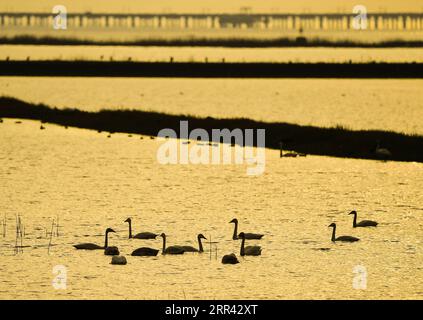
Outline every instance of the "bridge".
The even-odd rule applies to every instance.
[[[169,13],[147,14],[111,14],[89,13],[67,13],[67,28],[98,28],[129,29],[166,29],[173,30],[178,29],[182,30],[217,29],[253,29],[257,30],[306,31],[345,31],[353,29],[354,14],[252,14],[248,13],[232,14],[214,14],[210,13],[198,14],[179,14]],[[423,13],[367,13],[367,30],[378,31],[423,31]],[[22,13],[2,12],[0,16],[0,28],[52,28],[55,15],[51,13]]]

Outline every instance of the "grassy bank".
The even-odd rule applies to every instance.
[[[279,149],[279,141],[284,140],[286,149],[308,154],[338,157],[370,159],[380,159],[374,152],[376,141],[380,141],[382,147],[388,148],[392,153],[390,160],[423,162],[423,136],[412,136],[399,133],[384,131],[353,131],[341,127],[333,128],[324,128],[284,123],[274,123],[260,122],[247,119],[232,119],[200,118],[182,115],[172,115],[153,112],[129,110],[105,110],[98,112],[89,112],[72,109],[56,109],[41,104],[36,105],[12,98],[0,97],[0,117],[18,118],[35,120],[67,126],[111,132],[120,132],[156,136],[159,130],[169,127],[179,134],[180,121],[189,120],[189,129],[202,128],[208,131],[210,136],[213,129],[266,129],[266,148]]]
[[[193,62],[146,62],[118,61],[114,62],[92,61],[81,61],[0,61],[0,75],[5,76],[63,76],[86,77],[181,77],[204,78],[423,78],[423,63],[257,63]]]
[[[399,39],[386,41],[371,42],[344,40],[329,40],[318,38],[309,38],[302,36],[287,38],[289,37],[264,39],[246,38],[203,38],[165,39],[158,38],[156,39],[141,39],[129,41],[99,40],[92,40],[73,38],[69,37],[63,38],[45,36],[40,37],[21,35],[23,36],[5,37],[0,37],[0,44],[39,45],[75,45],[116,46],[164,46],[187,47],[217,47],[250,48],[289,47],[323,47],[356,48],[394,48],[423,47],[423,41],[419,40],[412,41]]]

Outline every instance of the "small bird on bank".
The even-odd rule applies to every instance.
[[[386,148],[381,147],[380,145],[380,141],[378,139],[377,144],[374,150],[374,154],[378,157],[382,159],[386,160],[392,157],[392,154],[390,150]]]
[[[354,210],[349,213],[349,215],[354,215],[353,224],[353,226],[354,228],[359,227],[376,227],[378,224],[378,222],[369,220],[363,220],[359,222],[357,222],[357,212]]]

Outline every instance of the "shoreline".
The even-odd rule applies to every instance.
[[[0,118],[13,118],[33,120],[60,125],[108,132],[112,133],[116,132],[154,136],[162,129],[169,128],[179,133],[180,120],[188,120],[190,128],[202,128],[208,131],[210,138],[212,129],[266,129],[266,148],[279,150],[279,142],[283,140],[286,149],[305,154],[345,158],[351,158],[375,160],[383,160],[374,153],[373,149],[378,141],[392,152],[392,156],[387,160],[423,163],[423,135],[410,135],[388,131],[370,130],[352,131],[342,127],[328,128],[323,128],[311,126],[304,126],[282,122],[274,123],[261,122],[248,119],[237,118],[231,119],[204,118],[182,115],[173,115],[155,112],[128,110],[104,110],[97,112],[88,112],[75,109],[59,109],[40,104],[33,104],[9,97],[0,97]]]
[[[75,46],[79,45],[90,46],[140,46],[138,47],[151,46],[184,47],[215,47],[238,48],[279,48],[302,47],[318,47],[341,48],[423,48],[423,40],[403,40],[399,39],[385,40],[377,42],[372,42],[348,40],[332,40],[316,37],[297,36],[272,38],[266,39],[221,37],[215,38],[200,37],[176,39],[154,38],[139,39],[122,41],[114,40],[93,40],[81,39],[74,37],[69,37],[63,38],[48,36],[17,35],[12,37],[0,36],[0,45],[41,45],[64,46]]]
[[[161,77],[192,78],[361,78],[413,78],[418,79],[423,77],[423,63],[377,63],[373,62],[365,63],[253,63],[205,62],[144,62],[122,61],[88,61],[83,60],[71,61],[52,60],[36,61],[14,61],[6,60],[0,62],[0,76],[34,76],[79,77]]]

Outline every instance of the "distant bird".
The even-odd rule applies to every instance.
[[[182,254],[185,252],[181,246],[172,246],[166,247],[166,237],[165,233],[163,233],[160,235],[163,239],[163,243],[162,254],[173,254],[171,255],[178,254]]]
[[[378,224],[378,222],[369,220],[363,220],[357,223],[357,213],[356,211],[352,211],[348,214],[350,215],[354,215],[353,224],[353,226],[354,228],[359,227],[376,227]]]
[[[222,264],[235,264],[239,263],[239,261],[236,256],[236,255],[232,253],[233,254],[225,255],[222,257]]]
[[[124,222],[127,222],[129,225],[129,239],[133,239],[131,238],[138,239],[145,239],[143,240],[152,239],[156,239],[156,238],[158,235],[154,233],[148,232],[142,232],[137,234],[133,236],[132,233],[132,222],[131,218],[127,218]]]
[[[142,247],[135,250],[131,253],[131,256],[157,256],[159,250],[154,249],[146,247]]]
[[[0,118],[0,123],[3,123],[3,119]]]
[[[116,265],[125,265],[127,264],[127,260],[126,259],[124,256],[113,256],[112,259],[111,264]]]
[[[239,236],[237,232],[238,230],[238,220],[235,218],[228,223],[234,223],[234,227],[233,240],[238,240],[239,238]],[[261,239],[263,236],[263,234],[245,233],[244,232],[245,239]]]
[[[331,241],[336,242],[334,241],[349,242],[354,242],[359,241],[359,239],[355,237],[351,236],[345,236],[335,237],[336,229],[336,225],[335,223],[331,223],[328,227],[332,227],[333,229]]]
[[[257,256],[261,255],[261,252],[262,250],[260,246],[249,246],[245,247],[245,235],[242,231],[239,235],[240,238],[242,239],[240,253],[241,256]]]
[[[382,148],[380,145],[380,141],[378,139],[377,144],[374,150],[375,155],[379,157],[384,159],[388,159],[388,158],[392,157],[392,155],[391,151],[386,148]]]
[[[40,127],[40,130],[45,130],[45,128],[42,124]]]
[[[113,229],[109,228],[107,228],[105,232],[105,242],[104,246],[100,246],[96,244],[90,243],[86,243],[74,245],[74,246],[76,249],[87,250],[100,250],[104,249],[108,247],[108,234],[111,232],[115,233],[115,231]]]
[[[201,240],[202,239],[208,240],[207,239],[204,235],[200,234],[198,234],[197,239],[199,248],[198,249],[191,246],[181,246],[182,249],[186,252],[197,252],[201,253],[204,252]]]
[[[280,150],[280,157],[305,157],[306,155],[307,154],[301,153],[291,152],[283,153],[283,141],[279,142]]]

